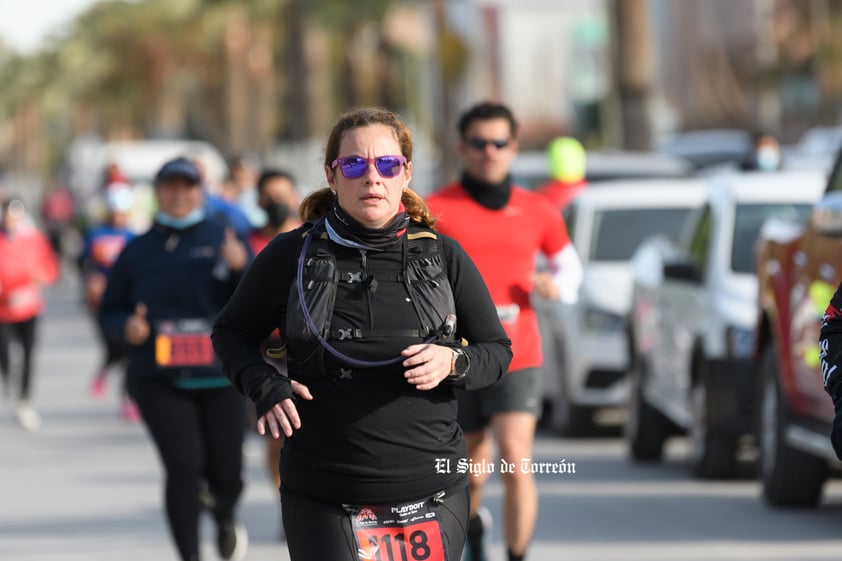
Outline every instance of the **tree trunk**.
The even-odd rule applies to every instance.
[[[247,51],[250,41],[250,31],[242,15],[228,21],[225,31],[226,75],[226,93],[227,141],[222,149],[229,154],[238,154],[248,149],[248,107],[249,97],[248,86]]]
[[[287,79],[289,100],[288,107],[289,122],[286,128],[291,140],[305,140],[312,136],[312,130],[310,100],[308,94],[309,80],[308,63],[306,54],[304,32],[304,19],[302,15],[302,0],[289,0],[285,16],[288,39],[287,50],[287,61],[289,74]]]
[[[616,89],[618,97],[623,148],[634,150],[650,150],[652,141],[652,135],[649,114],[649,97],[651,88],[653,69],[651,35],[646,0],[614,0],[613,6],[616,41],[615,45],[614,70]]]
[[[447,54],[443,48],[442,42],[449,30],[446,18],[446,11],[445,0],[434,0],[433,5],[435,28],[435,35],[438,39],[439,45],[437,49],[440,87],[438,103],[438,117],[436,121],[435,139],[441,154],[438,183],[443,183],[449,181],[454,177],[459,165],[454,144],[455,137],[452,131],[455,127],[454,108],[454,79],[451,72],[448,72],[448,65],[451,61],[446,60]]]

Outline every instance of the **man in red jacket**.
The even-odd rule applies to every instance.
[[[520,460],[531,458],[535,430],[542,402],[541,365],[541,343],[536,314],[529,300],[533,292],[543,298],[576,301],[582,274],[581,263],[570,241],[560,212],[546,197],[512,184],[509,168],[517,153],[517,121],[505,105],[485,102],[470,108],[458,121],[460,140],[458,149],[464,170],[460,180],[445,187],[428,199],[429,207],[438,219],[437,230],[458,240],[476,264],[489,288],[503,326],[511,340],[514,355],[508,374],[497,384],[479,391],[460,393],[458,420],[466,435],[470,460],[475,466],[491,464],[492,441],[488,430],[490,426],[501,460],[517,467],[511,473],[501,474],[505,488],[504,523],[509,561],[523,560],[536,523],[538,500],[534,477]],[[482,545],[483,524],[478,515],[486,472],[470,478],[471,514],[468,531],[468,553],[470,561],[486,560]],[[536,274],[536,255],[543,252],[550,270]]]
[[[2,203],[2,217],[0,221],[0,367],[5,393],[9,394],[10,378],[9,346],[13,339],[18,341],[22,349],[23,358],[17,409],[17,418],[22,427],[28,430],[37,430],[41,425],[41,419],[29,402],[31,391],[32,357],[35,340],[36,321],[46,308],[42,292],[43,287],[56,281],[59,274],[59,262],[46,236],[36,229],[26,212],[23,201],[13,198]]]

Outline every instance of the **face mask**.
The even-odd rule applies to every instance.
[[[196,208],[187,215],[181,218],[177,218],[163,212],[159,212],[156,217],[157,222],[165,226],[178,230],[184,230],[202,221],[205,217],[205,212],[203,208]]]
[[[760,148],[756,153],[757,169],[765,171],[770,171],[778,169],[780,162],[780,154],[778,150],[774,148]]]
[[[271,203],[263,207],[263,208],[267,215],[268,223],[272,226],[277,228],[283,225],[289,217],[292,210],[289,204],[283,203]]]

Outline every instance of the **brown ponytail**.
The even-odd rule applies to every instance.
[[[299,213],[300,219],[304,222],[311,222],[326,215],[332,206],[335,196],[330,188],[326,187],[315,191],[309,194],[302,202],[299,207]]]
[[[408,215],[412,221],[427,227],[433,229],[436,222],[436,218],[432,214],[424,199],[408,187],[402,194],[402,201],[406,209]]]

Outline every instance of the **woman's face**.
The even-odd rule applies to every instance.
[[[9,231],[15,230],[20,223],[22,222],[26,212],[23,203],[19,200],[12,200],[2,212],[2,216],[0,216],[0,224]]]
[[[346,132],[340,144],[338,158],[346,158],[354,156],[369,160],[365,170],[359,178],[345,178],[338,165],[332,169],[326,165],[326,173],[328,184],[336,193],[339,206],[352,217],[365,226],[371,228],[381,228],[388,224],[397,214],[403,191],[408,185],[411,179],[412,165],[410,161],[400,168],[394,177],[384,177],[376,170],[374,159],[383,156],[402,156],[401,149],[393,129],[387,125],[377,124],[352,129]]]
[[[177,177],[164,181],[157,185],[155,189],[158,205],[160,211],[175,218],[183,218],[190,214],[194,209],[199,208],[203,205],[203,193],[200,185],[192,183],[184,178]]]

